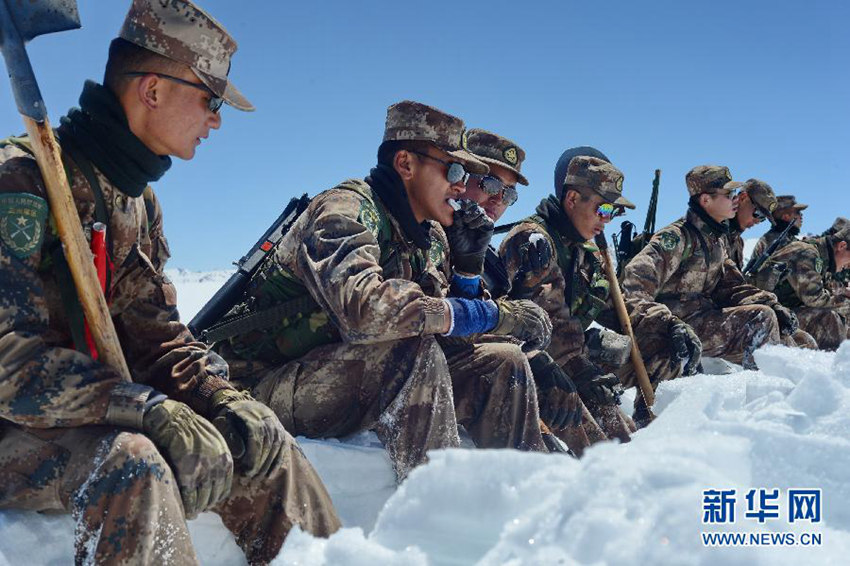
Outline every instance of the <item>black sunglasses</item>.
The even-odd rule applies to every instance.
[[[209,95],[208,108],[211,112],[215,113],[219,112],[224,102],[224,98],[218,96],[210,89],[206,85],[191,82],[180,78],[165,74],[156,72],[125,72],[124,76],[142,76],[153,75],[180,84],[192,87],[203,91]]]
[[[489,175],[473,175],[473,177],[478,178],[478,187],[485,193],[491,196],[500,195],[502,200],[506,206],[510,206],[518,200],[518,195],[516,187],[504,184],[499,178]]]
[[[426,153],[413,150],[407,150],[411,153],[434,160],[448,167],[446,174],[447,179],[452,185],[460,182],[464,184],[468,181],[470,174],[460,162],[449,162],[432,156]]]

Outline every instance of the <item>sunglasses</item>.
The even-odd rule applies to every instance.
[[[756,222],[761,222],[767,218],[767,214],[761,209],[757,207],[754,207],[752,214],[753,217]]]
[[[730,199],[731,200],[733,200],[739,196],[740,190],[738,187],[737,189],[733,189],[726,193],[720,192],[716,193],[719,195],[724,196]]]
[[[448,168],[446,173],[446,177],[450,184],[454,184],[461,183],[466,184],[470,175],[461,163],[457,162],[449,162],[432,156],[426,153],[412,150],[407,150],[411,153],[434,160],[444,165]]]
[[[165,74],[154,72],[127,72],[123,75],[130,76],[141,76],[154,75],[160,78],[165,79],[183,85],[195,88],[204,92],[210,96],[208,103],[208,109],[214,113],[218,113],[224,102],[224,98],[218,96],[210,89],[206,85],[191,82],[180,78]]]
[[[478,187],[486,194],[492,196],[499,196],[506,206],[510,206],[518,200],[518,193],[516,187],[504,184],[499,178],[489,175],[472,175],[473,178],[478,178]]]
[[[613,204],[609,203],[600,204],[596,211],[598,217],[603,220],[610,220],[626,213],[624,207],[617,206]]]

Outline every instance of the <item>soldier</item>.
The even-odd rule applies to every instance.
[[[86,233],[96,221],[106,224],[113,269],[108,277],[109,309],[134,381],[125,383],[117,372],[95,360],[85,340],[82,314],[58,238],[48,222],[44,184],[27,138],[13,138],[0,149],[0,322],[0,508],[71,511],[76,521],[75,563],[198,563],[184,519],[213,509],[235,536],[250,563],[266,563],[276,556],[293,525],[325,537],[341,526],[321,480],[270,409],[232,388],[224,361],[195,340],[178,318],[174,287],[161,270],[168,253],[159,217],[147,217],[159,208],[148,188],[149,209],[141,197],[149,182],[159,179],[171,165],[170,155],[191,160],[201,139],[221,125],[220,107],[224,103],[246,112],[254,107],[226,78],[236,44],[219,23],[188,0],[134,0],[119,35],[110,46],[103,85],[87,81],[77,107],[62,119],[58,133],[73,195]],[[231,455],[224,435],[240,450]]]
[[[601,438],[616,438],[628,442],[635,423],[618,408],[621,391],[619,378],[591,359],[584,332],[608,308],[609,288],[596,248],[591,241],[611,219],[634,205],[622,195],[623,175],[599,151],[592,148],[574,148],[565,152],[556,168],[556,193],[541,201],[535,214],[516,225],[501,244],[500,253],[512,283],[510,295],[513,299],[529,297],[547,311],[553,324],[553,339],[546,352],[554,362],[540,368],[533,366],[535,377],[551,375],[555,383],[564,382],[556,368],[562,369],[574,384],[592,418],[586,418],[582,431],[588,435],[583,440],[575,429],[568,429],[562,437],[573,448],[581,443],[600,439],[597,433],[601,429]],[[615,368],[624,362],[623,358],[612,364]]]
[[[483,333],[512,334],[532,349],[548,343],[551,328],[544,313],[530,301],[517,303],[446,297],[449,285],[467,295],[480,290],[480,275],[493,226],[480,207],[458,206],[455,201],[463,192],[468,171],[483,174],[489,168],[461,148],[463,121],[435,108],[405,100],[388,108],[384,139],[378,151],[378,164],[364,180],[351,179],[316,196],[249,284],[244,300],[231,312],[243,314],[239,328],[218,346],[242,385],[274,409],[290,432],[311,437],[340,437],[372,428],[388,451],[399,480],[426,459],[426,450],[458,446],[458,423],[463,424],[478,448],[504,447],[545,451],[539,427],[536,394],[525,356],[517,344],[439,343],[440,335],[460,337]],[[467,225],[463,233],[452,229],[457,222]],[[440,224],[448,227],[450,243]]]
[[[687,216],[658,231],[625,268],[623,288],[636,336],[648,331],[660,334],[670,332],[673,358],[686,362],[680,373],[691,375],[697,371],[701,355],[720,357],[748,368],[756,368],[753,352],[763,344],[780,342],[780,335],[791,335],[798,327],[793,313],[779,303],[774,295],[747,284],[735,264],[729,259],[726,242],[727,221],[735,217],[738,206],[736,192],[743,184],[733,181],[728,167],[708,165],[693,168],[685,177],[690,198]],[[642,343],[642,354],[648,355]],[[669,347],[658,343],[660,349]]]
[[[773,221],[771,228],[758,241],[753,251],[752,257],[759,257],[782,233],[787,228],[789,224],[794,223],[796,226],[789,231],[785,241],[778,246],[777,251],[794,241],[798,241],[797,237],[800,232],[803,220],[802,210],[806,209],[809,206],[805,204],[798,204],[793,195],[782,195],[777,197],[777,206],[772,215]]]
[[[777,206],[777,200],[771,187],[766,183],[757,179],[750,179],[743,184],[738,195],[738,205],[735,217],[729,221],[728,241],[730,257],[740,271],[744,266],[744,242],[741,233],[770,217]]]
[[[846,288],[837,288],[830,284],[836,274],[850,266],[850,226],[846,226],[829,235],[791,243],[772,255],[769,262],[783,265],[787,268],[786,275],[777,286],[775,292],[783,304],[793,309],[800,321],[800,326],[814,337],[819,348],[826,350],[835,350],[848,336],[848,321],[850,317],[850,298]]]
[[[842,291],[850,285],[850,268],[846,268],[837,272],[832,283],[835,290]],[[850,220],[844,217],[838,217],[834,222],[832,226],[823,233],[822,236],[828,236],[833,234],[845,227],[850,225]]]

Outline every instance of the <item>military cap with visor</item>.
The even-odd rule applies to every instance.
[[[797,203],[795,196],[791,195],[782,195],[777,197],[777,212],[786,212],[792,209],[795,210],[803,210],[809,207],[807,206],[809,205]]]
[[[529,181],[521,174],[521,166],[526,156],[525,152],[511,140],[482,129],[473,128],[466,131],[464,137],[464,147],[478,159],[490,165],[497,165],[511,171],[517,175],[518,183],[527,186]]]
[[[237,44],[222,25],[189,0],[134,0],[119,33],[119,37],[157,54],[187,65],[212,93],[234,108],[244,111],[251,111],[255,108],[228,79],[232,56],[237,49]]]
[[[418,141],[429,142],[463,164],[468,173],[485,174],[489,172],[489,167],[463,148],[464,122],[459,118],[427,105],[414,101],[404,100],[388,107],[383,141]]]
[[[686,175],[686,183],[690,196],[697,196],[701,194],[707,194],[728,193],[743,186],[742,182],[733,181],[731,174],[727,166],[703,165],[692,168]]]
[[[750,199],[757,208],[768,217],[778,208],[777,199],[770,185],[765,182],[758,179],[753,178],[746,181],[742,186],[742,190],[748,194]]]
[[[564,189],[587,189],[599,195],[609,203],[631,209],[636,209],[635,205],[622,195],[624,177],[621,171],[607,161],[600,158],[580,155],[572,158],[569,163],[563,183]]]

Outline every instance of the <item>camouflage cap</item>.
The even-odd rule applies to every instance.
[[[528,186],[528,180],[520,173],[521,165],[526,155],[524,151],[511,140],[481,129],[470,129],[465,132],[463,139],[464,147],[476,157],[489,165],[497,165],[505,168],[515,173],[520,184]]]
[[[834,233],[846,227],[850,226],[850,220],[844,217],[838,217],[834,222],[830,229]]]
[[[470,173],[485,174],[490,170],[488,166],[463,148],[462,141],[464,130],[464,123],[461,119],[430,106],[412,101],[406,100],[392,105],[388,108],[383,141],[425,141],[433,144],[461,162]]]
[[[565,188],[587,188],[597,193],[608,202],[631,209],[636,209],[635,205],[622,196],[622,190],[624,177],[621,171],[605,160],[596,157],[586,156],[576,156],[570,160],[563,184]]]
[[[790,209],[799,210],[803,210],[809,207],[805,204],[800,204],[796,202],[796,198],[792,195],[782,195],[777,197],[777,208],[776,212],[779,213],[785,212]]]
[[[832,235],[832,242],[839,242],[843,241],[850,245],[850,226],[845,226],[837,231]]]
[[[777,208],[777,199],[771,187],[766,183],[760,180],[752,178],[746,181],[742,186],[742,190],[748,194],[751,201],[767,215],[772,214]]]
[[[120,32],[119,37],[172,60],[186,64],[212,92],[234,108],[245,111],[251,111],[255,108],[228,79],[232,56],[237,49],[237,44],[223,26],[189,0],[133,0]]]
[[[695,196],[702,194],[714,194],[721,191],[731,191],[742,186],[742,183],[733,181],[728,167],[710,165],[696,166],[686,174],[686,182],[689,194]]]

